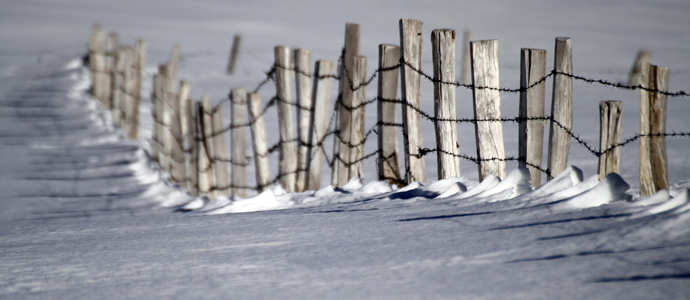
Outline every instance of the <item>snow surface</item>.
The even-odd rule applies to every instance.
[[[501,3],[497,1],[416,3],[371,2],[325,3],[310,1],[296,3],[265,1],[228,3],[224,1],[124,1],[96,3],[83,0],[43,1],[6,0],[0,3],[0,289],[0,299],[150,299],[154,298],[205,299],[682,299],[690,298],[690,163],[687,139],[668,139],[671,189],[645,198],[637,195],[637,143],[623,148],[622,175],[610,174],[599,182],[595,159],[576,143],[571,146],[571,167],[535,191],[529,188],[527,171],[509,163],[512,172],[503,180],[492,177],[476,182],[476,165],[462,161],[462,177],[412,184],[401,188],[372,180],[375,169],[366,163],[364,180],[354,179],[343,188],[289,194],[277,186],[247,199],[198,199],[169,184],[145,154],[151,119],[142,120],[142,141],[127,140],[88,95],[89,77],[80,60],[94,21],[120,33],[120,42],[131,44],[138,36],[149,42],[148,75],[167,57],[174,42],[183,48],[179,76],[191,82],[195,99],[206,93],[218,101],[234,86],[254,87],[271,64],[273,45],[285,44],[312,49],[313,59],[337,60],[345,21],[362,24],[362,53],[373,59],[379,43],[398,41],[397,20],[405,16],[425,21],[424,69],[431,66],[428,33],[435,28],[474,29],[476,39],[500,39],[501,86],[517,86],[519,47],[553,48],[554,36],[572,36],[576,74],[622,82],[638,48],[650,49],[653,63],[671,67],[671,90],[688,89],[690,80],[690,4],[684,1],[588,1],[553,3],[537,1]],[[587,141],[598,141],[598,100],[624,99],[624,137],[637,132],[638,93],[575,83],[575,130]],[[668,129],[683,131],[690,127],[690,108],[683,99],[669,99]],[[239,75],[223,75],[232,33],[244,33]],[[458,90],[459,117],[471,117],[470,92]],[[504,125],[508,155],[517,154],[516,125]],[[516,95],[504,94],[502,103],[505,116],[517,115]],[[461,124],[460,141],[474,141],[473,129]],[[427,156],[428,175],[436,174],[434,157]],[[277,124],[268,123],[269,138],[276,140]],[[374,109],[367,111],[367,124],[375,123]],[[149,118],[150,103],[144,101],[142,116]],[[433,126],[426,124],[424,137],[433,136]],[[270,86],[261,92],[265,100],[274,92]],[[422,85],[425,95],[433,91],[428,81]],[[424,101],[423,109],[433,111],[433,101]],[[475,149],[460,147],[463,153],[472,155]]]

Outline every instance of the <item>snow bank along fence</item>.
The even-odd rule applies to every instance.
[[[688,97],[688,92],[668,92],[668,68],[649,65],[650,54],[639,52],[627,85],[572,75],[571,42],[570,38],[556,38],[554,69],[546,74],[546,49],[521,49],[520,87],[512,89],[499,87],[498,40],[471,41],[471,32],[464,33],[461,81],[455,81],[456,31],[449,29],[437,29],[432,32],[433,75],[422,72],[422,21],[400,19],[400,47],[396,45],[379,45],[378,69],[370,77],[366,76],[367,58],[359,55],[359,24],[346,23],[345,43],[335,71],[333,61],[318,60],[312,73],[309,50],[275,46],[275,62],[262,81],[251,92],[239,87],[232,89],[228,98],[213,106],[207,96],[197,103],[189,98],[190,85],[182,80],[177,88],[176,72],[180,48],[174,47],[170,62],[161,65],[153,78],[152,100],[154,125],[151,156],[175,183],[186,187],[193,195],[246,197],[249,188],[260,192],[277,181],[288,192],[320,189],[324,159],[331,170],[331,185],[342,188],[353,177],[363,177],[363,161],[376,156],[378,179],[400,184],[427,180],[423,156],[436,152],[438,165],[438,180],[460,175],[460,158],[477,163],[480,179],[490,175],[505,178],[505,161],[518,161],[520,166],[530,168],[532,185],[541,186],[541,172],[549,178],[566,168],[571,138],[599,159],[599,176],[619,171],[621,147],[640,139],[640,193],[647,195],[668,187],[665,136],[690,136],[690,132],[667,133],[665,127],[667,97]],[[113,118],[132,138],[136,138],[141,75],[144,58],[144,43],[139,41],[135,49],[117,46],[117,36],[111,33],[106,40],[103,29],[96,25],[91,39],[90,57],[94,95],[103,106],[112,110]],[[641,91],[641,132],[621,142],[621,101],[601,101],[600,106],[600,136],[599,151],[572,132],[572,80]],[[456,123],[474,123],[478,156],[460,155]],[[456,118],[455,90],[460,87],[472,89],[474,101],[474,119]],[[519,122],[519,157],[505,157],[502,122]],[[266,142],[264,116],[272,106],[277,106],[281,140],[269,147]],[[519,116],[511,118],[501,117],[500,92],[520,93]],[[434,82],[434,114],[421,110],[421,78]],[[424,148],[420,126],[422,119],[432,121],[436,129],[436,148]],[[379,121],[366,131],[364,119],[366,106],[376,104]],[[550,116],[545,114],[545,84],[550,77],[553,81],[552,110]],[[259,92],[270,80],[275,82],[276,94],[263,106]],[[271,179],[268,157],[279,151],[279,174]],[[332,80],[339,81],[338,95],[329,118],[329,98]],[[378,135],[378,150],[364,154],[364,146],[373,132]],[[401,127],[403,139],[404,170],[398,164],[397,134]],[[544,128],[549,123],[547,168],[542,167]],[[246,170],[253,158],[256,169],[256,186],[247,184]],[[246,156],[244,143],[247,126],[250,130],[253,144],[253,156]],[[231,113],[230,126],[223,126],[222,107],[229,102]],[[366,89],[378,77],[377,96],[366,100]],[[239,43],[237,36],[227,72],[231,74]],[[323,142],[331,135],[334,140],[330,158]],[[227,152],[225,136],[229,131],[232,144],[231,155]],[[402,123],[395,120],[398,106],[402,109]],[[291,78],[295,78],[296,100],[293,99]],[[398,99],[398,78],[402,97]]]

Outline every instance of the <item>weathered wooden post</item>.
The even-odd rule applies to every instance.
[[[353,92],[354,64],[355,57],[359,55],[360,43],[360,28],[359,24],[347,23],[345,33],[345,46],[342,61],[340,86],[341,102],[339,106],[339,137],[340,141],[337,151],[333,153],[335,158],[334,168],[337,168],[337,182],[336,187],[341,187],[345,185],[351,177],[349,175],[350,157],[350,153],[352,143],[350,139],[351,135],[352,123]]]
[[[385,180],[391,183],[399,184],[403,182],[400,173],[397,145],[397,128],[390,124],[396,124],[396,115],[399,106],[397,102],[398,94],[398,84],[400,68],[390,69],[399,64],[400,60],[400,47],[396,45],[382,44],[379,47],[379,70],[387,69],[379,72],[377,96],[378,126],[377,125],[379,154],[377,162],[378,164],[378,180]]]
[[[132,47],[125,47],[125,51],[127,59],[123,74],[123,83],[122,87],[123,91],[121,94],[123,96],[121,100],[121,120],[120,120],[122,129],[126,132],[128,136],[132,137],[131,126],[131,121],[134,108],[134,90],[136,86],[134,70],[133,69],[134,51]]]
[[[636,57],[630,72],[627,84],[631,86],[641,85],[641,76],[642,66],[650,62],[652,56],[651,52],[644,50],[638,50]]]
[[[160,163],[160,138],[159,134],[160,128],[160,116],[159,112],[161,103],[160,104],[160,99],[162,92],[161,74],[154,74],[153,78],[151,100],[153,106],[151,112],[152,113],[153,125],[151,151],[151,157],[154,162]]]
[[[266,143],[264,120],[262,113],[262,105],[260,97],[257,92],[252,92],[247,95],[248,101],[248,106],[250,125],[253,145],[257,187],[259,192],[263,192],[270,183],[270,170],[268,154],[268,149]]]
[[[620,142],[622,131],[622,120],[621,115],[623,103],[622,101],[609,100],[611,101],[600,101],[600,141],[599,145],[600,151],[604,151],[599,157],[599,168],[598,172],[601,181],[610,173],[620,173],[620,147],[612,148]]]
[[[421,71],[422,59],[421,61],[423,39],[421,30],[422,22],[417,20],[405,19],[400,19],[399,24],[400,30],[401,58],[403,65],[401,67],[401,92],[403,104],[402,108],[404,146],[405,152],[405,179],[408,184],[417,181],[426,182],[425,159],[421,156],[419,151],[423,146],[421,128],[421,114],[413,108],[421,109],[421,74],[417,71]]]
[[[276,86],[278,102],[278,110],[280,130],[280,138],[281,144],[280,148],[279,169],[279,173],[281,185],[286,192],[294,192],[296,187],[297,157],[297,144],[294,140],[296,136],[295,131],[294,112],[291,91],[291,75],[292,57],[290,48],[283,46],[276,46],[274,50],[275,61]]]
[[[118,49],[118,35],[114,32],[110,32],[107,37],[105,47],[105,63],[104,78],[105,76],[103,91],[103,103],[105,108],[112,109],[112,92],[115,87],[114,83],[116,74],[116,57]]]
[[[668,189],[668,175],[667,156],[665,144],[665,137],[660,135],[665,134],[666,120],[666,108],[667,96],[660,92],[667,92],[669,73],[668,68],[660,67],[648,64],[644,64],[642,68],[642,77],[643,87],[649,88],[649,91],[641,90],[641,134],[646,135],[642,137],[640,144],[640,191],[641,195],[651,195],[662,189]]]
[[[479,177],[480,181],[490,174],[503,179],[506,175],[505,156],[502,122],[498,121],[501,117],[501,108],[499,86],[498,40],[471,41],[472,68],[473,78],[474,115],[477,120],[475,127],[477,146],[477,156],[479,160]]]
[[[184,140],[184,151],[187,155],[185,156],[187,173],[187,188],[191,195],[198,195],[198,152],[196,139],[201,138],[197,131],[197,111],[193,100],[187,96],[186,98],[180,97],[180,117],[181,129]],[[186,85],[189,88],[189,84],[186,82],[181,84],[181,88]]]
[[[159,106],[162,118],[159,135],[162,139],[161,164],[163,170],[167,172],[171,171],[172,164],[171,161],[172,149],[174,140],[170,129],[173,121],[173,102],[175,102],[175,78],[172,72],[172,64],[168,63],[158,70],[163,75],[162,82],[162,92],[161,105]]]
[[[470,41],[472,41],[473,37],[472,31],[466,29],[463,33],[463,52],[462,71],[462,75],[461,82],[464,84],[472,84],[471,66],[470,45]]]
[[[349,156],[348,161],[348,178],[363,178],[363,169],[364,143],[365,106],[366,98],[366,67],[367,59],[363,56],[355,56],[353,62],[353,73],[352,82],[354,90],[352,100],[352,104],[351,119]]]
[[[100,105],[104,105],[103,90],[105,87],[103,85],[106,80],[105,73],[106,61],[104,53],[104,45],[106,37],[106,33],[100,24],[95,24],[89,42],[89,66],[91,73],[91,90],[94,97],[99,101]]]
[[[187,174],[184,142],[186,133],[185,130],[186,116],[183,115],[183,106],[189,97],[190,91],[190,85],[185,81],[180,81],[180,88],[176,98],[170,100],[174,101],[173,105],[172,118],[170,128],[172,138],[171,149],[171,162],[172,166],[171,171],[171,177],[174,183],[183,186],[187,186]]]
[[[246,90],[242,88],[236,88],[231,90],[231,152],[231,186],[234,186],[230,195],[242,198],[247,198],[247,183],[246,168],[247,162],[245,140],[245,136],[247,120],[246,98],[247,94]]]
[[[309,148],[308,152],[309,156],[307,160],[309,172],[307,183],[307,190],[316,190],[320,189],[323,161],[325,149],[323,143],[327,133],[330,89],[333,72],[333,63],[329,61],[320,60],[316,62],[314,77],[313,109],[311,125],[313,129],[309,129],[309,135],[308,142]]]
[[[218,196],[230,196],[231,194],[230,177],[228,167],[230,161],[229,154],[227,150],[223,122],[222,106],[218,106],[212,109],[213,145],[214,149],[213,154],[213,168],[215,172],[216,191]]]
[[[112,99],[110,103],[111,105],[112,120],[114,125],[121,127],[126,130],[126,125],[123,127],[123,118],[126,106],[126,102],[128,98],[127,91],[126,72],[132,62],[132,52],[128,50],[128,47],[120,47],[117,53],[115,68],[115,78],[113,82]]]
[[[134,101],[133,105],[132,118],[130,121],[131,130],[130,137],[137,140],[139,127],[140,105],[141,101],[142,79],[143,71],[145,67],[145,58],[146,48],[145,44],[143,40],[137,40],[135,50],[134,65],[135,86],[133,92]]]
[[[455,83],[455,55],[456,51],[455,42],[455,30],[447,29],[435,29],[431,34],[434,80],[434,103],[436,123],[435,121],[438,171],[438,180],[460,176],[460,170],[459,145],[457,135],[456,112],[456,86],[448,83]]]
[[[530,118],[545,118],[545,81],[535,85],[536,83],[544,78],[546,74],[546,50],[522,48],[521,53],[520,94],[519,115],[521,119],[519,122],[519,166],[530,170],[531,178],[530,182],[532,186],[537,187],[541,186],[541,179],[542,175],[540,169],[542,164],[544,129],[547,120],[526,120]]]
[[[232,75],[234,72],[238,55],[239,55],[240,44],[241,40],[241,35],[237,33],[234,37],[230,55],[228,64],[226,72],[228,75]]]
[[[215,172],[212,164],[213,152],[214,149],[212,135],[213,127],[213,123],[211,115],[211,106],[208,96],[204,96],[201,102],[197,104],[197,120],[198,132],[200,137],[197,141],[198,157],[198,184],[199,194],[215,198],[216,196],[215,188],[216,184],[215,179]]]
[[[569,133],[572,129],[572,78],[567,75],[572,74],[572,54],[571,39],[566,37],[558,37],[556,40],[554,70],[558,73],[554,76],[553,85],[553,92],[551,110],[551,115],[552,121],[550,121],[548,169],[551,177],[560,174],[565,168],[567,163],[571,137]]]
[[[310,147],[309,142],[309,134],[311,127],[313,105],[312,90],[313,88],[310,67],[310,52],[306,49],[294,49],[294,59],[296,82],[296,90],[298,107],[297,111],[298,125],[298,137],[299,141],[298,150],[298,171],[296,181],[296,186],[295,191],[300,192],[304,191],[307,185],[308,163],[308,152]]]

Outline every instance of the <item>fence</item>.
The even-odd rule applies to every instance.
[[[189,98],[190,85],[182,80],[177,88],[176,72],[179,49],[175,47],[170,61],[159,66],[159,72],[153,76],[152,100],[154,125],[151,156],[176,184],[186,187],[191,194],[213,197],[224,196],[247,197],[247,190],[262,191],[271,184],[279,183],[288,193],[320,189],[324,160],[331,170],[331,185],[342,188],[353,177],[362,177],[364,160],[376,157],[379,179],[400,185],[427,179],[423,156],[436,152],[438,165],[438,180],[459,175],[460,159],[477,163],[480,179],[490,175],[505,178],[505,161],[515,161],[532,172],[531,184],[538,187],[541,183],[541,172],[550,178],[564,169],[567,163],[570,141],[574,140],[599,159],[600,176],[619,171],[620,148],[640,139],[641,193],[647,195],[668,187],[665,137],[690,137],[690,132],[667,132],[665,126],[666,97],[688,97],[686,91],[668,92],[668,69],[648,64],[648,55],[639,55],[628,85],[573,75],[570,38],[556,38],[554,69],[546,74],[546,50],[522,48],[520,88],[505,88],[498,85],[498,40],[468,41],[471,34],[465,33],[463,66],[470,66],[471,73],[463,72],[462,83],[455,80],[455,30],[444,29],[432,31],[433,75],[423,72],[421,64],[421,21],[402,19],[400,23],[401,45],[379,45],[378,69],[367,78],[366,71],[367,58],[359,55],[359,24],[346,24],[345,43],[334,74],[332,61],[317,60],[313,74],[310,68],[310,52],[304,49],[291,50],[283,46],[274,47],[275,62],[261,82],[253,90],[233,89],[227,98],[212,107],[207,96],[197,103]],[[90,46],[90,65],[94,95],[103,106],[113,111],[113,119],[134,138],[136,134],[144,43],[137,42],[137,56],[132,61],[129,48],[121,47],[115,52],[117,41],[109,35],[104,52],[105,32],[97,25],[92,36]],[[572,80],[641,91],[641,132],[621,142],[620,101],[602,101],[600,143],[598,150],[572,131]],[[457,137],[457,123],[474,123],[477,148],[477,157],[459,154]],[[504,148],[502,126],[506,122],[517,122],[520,129],[518,157],[506,157]],[[474,118],[456,118],[456,88],[472,89],[474,102]],[[264,126],[266,113],[273,107],[277,109],[280,132],[278,142],[268,147]],[[520,114],[516,117],[501,116],[500,92],[520,94]],[[434,115],[421,110],[421,78],[434,83]],[[420,130],[422,120],[432,121],[436,130],[436,148],[424,147]],[[367,106],[376,104],[379,119],[371,128],[365,128],[364,115]],[[545,115],[545,86],[548,79],[553,79],[552,112]],[[276,95],[263,105],[259,93],[272,80],[276,86]],[[544,130],[548,122],[549,129],[547,168],[542,167]],[[279,173],[271,178],[268,157],[279,152]],[[397,132],[402,129],[404,169],[398,165]],[[338,82],[338,95],[329,116],[329,96],[333,79]],[[256,170],[256,186],[247,185],[246,170],[253,160]],[[364,146],[372,134],[377,134],[378,150],[364,153]],[[252,135],[253,155],[246,156],[244,141],[247,127]],[[226,103],[230,106],[231,124],[224,127],[221,110]],[[378,77],[376,98],[366,99],[366,89]],[[330,155],[324,146],[327,138],[333,138],[333,149]],[[230,152],[226,148],[225,135],[230,132],[232,144]],[[292,73],[295,77],[296,101],[292,98]],[[402,123],[395,119],[397,106],[402,110]],[[233,47],[233,63],[238,49]],[[117,52],[112,64],[107,61]],[[398,78],[401,94],[398,98]]]

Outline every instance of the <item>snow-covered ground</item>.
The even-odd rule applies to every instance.
[[[573,37],[574,72],[583,76],[624,82],[637,49],[650,49],[655,64],[671,67],[670,90],[690,90],[690,4],[683,1],[628,1],[560,3],[537,1],[502,3],[498,1],[421,3],[365,2],[332,3],[256,1],[249,3],[214,1],[122,1],[103,3],[82,0],[48,1],[7,1],[0,5],[0,299],[230,298],[251,299],[516,299],[687,299],[690,295],[690,224],[688,139],[668,139],[669,171],[673,188],[650,197],[637,197],[637,143],[623,148],[622,175],[612,174],[600,182],[595,175],[597,160],[576,144],[571,145],[571,168],[538,190],[529,189],[526,172],[509,163],[510,175],[503,181],[493,178],[476,183],[476,165],[462,161],[463,178],[418,183],[399,189],[373,180],[375,169],[367,163],[364,182],[353,181],[344,188],[287,194],[277,187],[252,198],[233,202],[197,200],[166,184],[148,162],[145,139],[131,142],[112,126],[87,93],[89,77],[80,60],[94,21],[120,34],[120,43],[131,44],[138,37],[148,41],[148,74],[168,58],[173,43],[182,46],[180,78],[190,81],[195,99],[206,93],[219,102],[232,87],[255,87],[272,63],[274,45],[282,44],[312,49],[312,59],[338,59],[345,21],[362,24],[362,53],[370,58],[369,73],[375,68],[376,44],[398,42],[397,20],[403,17],[424,20],[424,69],[430,70],[429,32],[436,28],[473,29],[476,39],[500,39],[501,86],[517,87],[520,47],[547,48],[551,62],[554,36]],[[638,131],[639,92],[574,83],[575,131],[595,146],[598,138],[598,101],[606,99],[624,99],[624,138]],[[669,99],[668,130],[687,131],[690,126],[688,97]],[[244,34],[238,75],[223,75],[228,51],[234,33]],[[473,156],[474,129],[464,123],[460,129],[461,152]],[[458,117],[472,117],[470,91],[458,90]],[[517,155],[517,125],[505,124],[507,155]],[[517,115],[517,95],[502,94],[504,117]],[[433,111],[431,83],[423,83],[424,110]],[[429,178],[435,178],[435,158],[430,155],[427,160]],[[269,137],[276,141],[277,124],[269,122]],[[425,123],[425,137],[433,137],[433,124]],[[272,86],[261,89],[264,100],[273,94]],[[375,110],[367,111],[367,124],[375,123]]]

